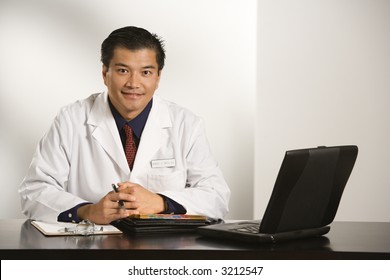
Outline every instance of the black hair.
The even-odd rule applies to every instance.
[[[145,29],[133,26],[127,26],[113,31],[103,42],[101,48],[101,63],[108,68],[114,52],[114,49],[118,47],[123,47],[130,50],[150,49],[156,52],[156,60],[158,65],[158,69],[159,73],[163,69],[165,61],[165,54],[164,43],[162,39],[155,34],[153,34],[146,30]]]

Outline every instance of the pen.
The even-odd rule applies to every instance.
[[[125,207],[124,202],[123,200],[119,200],[118,202],[121,209],[124,209]],[[114,184],[112,184],[112,187],[115,192],[118,193],[118,190],[116,185]]]

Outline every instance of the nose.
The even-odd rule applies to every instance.
[[[130,73],[128,78],[126,82],[126,87],[133,88],[139,88],[140,86],[140,82],[139,75],[138,75],[135,73]]]

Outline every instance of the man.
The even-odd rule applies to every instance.
[[[154,95],[159,83],[165,59],[165,53],[162,42],[156,35],[137,27],[126,27],[113,31],[102,43],[101,54],[103,79],[108,92],[92,95],[86,99],[64,107],[56,117],[52,126],[39,144],[28,172],[20,187],[22,210],[29,218],[46,221],[78,222],[86,219],[99,224],[107,224],[115,220],[134,214],[173,213],[201,214],[214,218],[222,218],[227,214],[230,191],[216,162],[211,154],[201,119],[185,109]],[[111,185],[117,183],[118,191],[114,192]],[[118,201],[124,201],[122,208]]]

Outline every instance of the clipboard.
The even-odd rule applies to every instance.
[[[122,231],[115,227],[111,225],[101,225],[91,224],[88,229],[83,231],[81,230],[77,230],[77,226],[80,226],[80,224],[68,223],[61,222],[53,223],[48,223],[34,220],[30,223],[45,236],[70,236],[81,235],[85,236],[94,235],[103,235],[118,234],[122,234]]]

